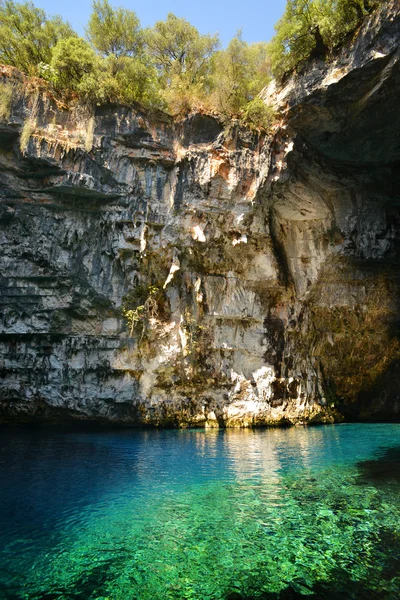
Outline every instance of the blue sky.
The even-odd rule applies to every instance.
[[[243,39],[249,42],[266,41],[270,39],[274,32],[274,25],[284,12],[286,0],[150,0],[109,0],[113,6],[121,6],[135,11],[141,21],[143,27],[153,25],[155,21],[165,19],[168,12],[172,12],[178,16],[185,18],[198,28],[201,33],[219,33],[223,46],[227,44],[240,27],[243,31]],[[44,9],[49,15],[59,14],[69,21],[76,31],[83,36],[85,26],[91,11],[92,0],[32,0],[35,5]]]

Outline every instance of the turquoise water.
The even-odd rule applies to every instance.
[[[400,424],[352,424],[309,428],[295,428],[279,430],[66,432],[46,430],[1,430],[0,442],[0,599],[75,599],[122,600],[296,598],[308,595],[315,598],[396,599],[400,598]]]

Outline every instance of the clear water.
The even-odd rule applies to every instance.
[[[399,472],[400,424],[350,425],[251,431],[158,431],[78,432],[1,430],[0,444],[0,598],[11,599],[157,600],[182,599],[296,598],[309,595],[317,598],[396,599],[400,597],[400,496]]]

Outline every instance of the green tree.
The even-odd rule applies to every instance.
[[[355,30],[365,16],[378,7],[384,0],[287,0],[285,13],[275,27],[277,33],[269,45],[269,51],[271,58],[272,73],[279,79],[292,70],[302,61],[315,57],[324,57],[330,54],[335,46],[341,43],[348,33]]]
[[[117,57],[130,56],[135,56],[142,52],[143,42],[139,19],[133,11],[121,8],[114,9],[107,0],[95,0],[93,3],[93,10],[86,31],[87,37],[94,48],[104,55],[107,56],[112,54]]]
[[[158,21],[153,28],[146,30],[145,37],[147,50],[157,70],[161,94],[167,105],[168,110],[173,113],[188,111],[204,99],[210,88],[211,62],[211,57],[219,45],[219,36],[203,35],[186,20],[169,13],[165,21]]]
[[[20,4],[10,0],[1,0],[0,5],[0,61],[13,66],[28,74],[37,75],[37,67],[39,63],[51,63],[52,50],[59,40],[73,36],[74,33],[69,24],[64,22],[59,16],[48,18],[43,10],[35,7],[31,2]]]
[[[160,73],[160,79],[163,85],[168,85],[177,77],[185,81],[187,85],[194,85],[210,73],[210,58],[219,45],[219,36],[201,35],[197,29],[184,19],[169,13],[166,20],[156,22],[153,28],[146,30],[146,42],[150,53]]]
[[[166,108],[160,95],[156,69],[147,56],[144,54],[139,57],[135,57],[123,56],[118,58],[111,54],[105,62],[107,72],[114,82],[114,100],[127,104],[131,104],[137,102],[145,106],[157,108]]]
[[[50,66],[52,75],[52,81],[56,88],[67,92],[71,91],[79,93],[84,79],[94,74],[94,72],[100,70],[100,61],[93,50],[84,39],[76,37],[69,38],[60,40],[54,48]]]
[[[80,86],[82,93],[98,102],[110,101],[128,104],[138,102],[148,106],[162,106],[157,84],[157,73],[151,60],[144,50],[143,33],[140,27],[139,19],[133,11],[120,8],[114,9],[107,0],[94,0],[93,5],[93,11],[86,31],[88,39],[94,48],[104,56],[105,60],[101,61],[99,70],[84,78]]]
[[[217,110],[225,114],[233,114],[238,115],[248,102],[252,101],[269,81],[269,63],[266,43],[249,44],[242,40],[240,31],[232,40],[226,49],[217,53],[213,59],[213,82],[212,103]]]
[[[328,49],[322,37],[320,29],[321,13],[327,11],[321,11],[322,6],[330,0],[322,0],[317,3],[310,0],[288,0],[284,14],[275,27],[276,34],[270,44],[269,48],[272,64],[273,74],[279,78],[292,69],[301,61],[311,56],[313,52],[322,56],[326,54]]]

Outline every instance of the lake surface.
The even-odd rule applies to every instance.
[[[398,599],[400,595],[400,424],[348,424],[311,428],[215,431],[192,430],[156,431],[67,432],[51,430],[0,429],[0,599],[152,600],[270,598],[292,599],[314,594],[314,598]]]

